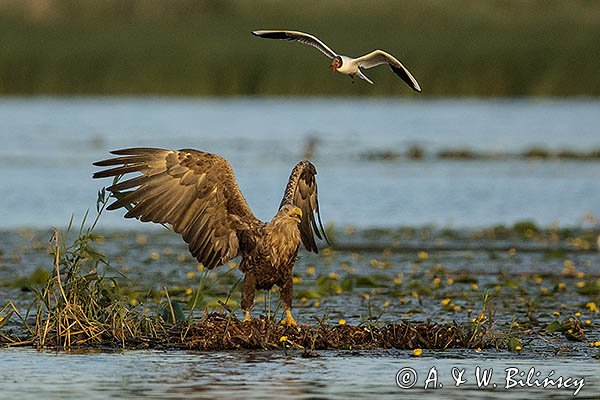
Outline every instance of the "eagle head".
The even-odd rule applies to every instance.
[[[298,207],[290,204],[285,204],[287,205],[282,206],[277,215],[281,217],[281,218],[290,219],[294,220],[296,223],[300,223],[302,219],[303,214],[302,210]]]

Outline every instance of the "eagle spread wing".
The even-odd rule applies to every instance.
[[[129,206],[125,218],[137,218],[144,222],[150,221],[158,223],[170,224],[176,232],[180,233],[189,246],[190,253],[207,268],[212,269],[239,255],[240,247],[237,233],[262,223],[254,215],[240,191],[229,163],[221,157],[210,153],[189,149],[178,150],[180,151],[151,148],[130,148],[111,152],[117,157],[94,163],[97,167],[117,166],[94,173],[93,178],[116,177],[130,173],[142,173],[140,175],[113,185],[107,188],[110,192],[125,194],[106,208],[111,210]],[[122,193],[123,190],[138,188]]]
[[[239,188],[230,165],[226,160],[217,155],[192,149],[172,150],[153,148],[131,148],[110,152],[118,157],[96,162],[95,166],[112,167],[95,173],[93,178],[118,177],[131,173],[141,173],[134,177],[114,184],[106,189],[118,196],[118,200],[109,205],[107,209],[112,210],[123,207],[128,208],[125,218],[137,218],[144,222],[170,224],[176,233],[180,233],[188,245],[192,255],[207,268],[212,269],[238,256],[240,252],[239,232],[254,229],[264,224],[254,216]],[[292,204],[300,208],[303,214],[300,226],[301,240],[308,251],[319,252],[314,237],[328,241],[322,225],[317,197],[316,168],[308,161],[301,161],[293,169],[287,185],[281,205]]]
[[[302,219],[300,225],[301,238],[306,250],[318,253],[318,249],[315,240],[314,235],[330,244],[321,221],[318,199],[316,176],[317,172],[315,166],[307,160],[298,163],[292,171],[286,187],[280,208],[286,204],[292,204],[298,207],[302,210]]]

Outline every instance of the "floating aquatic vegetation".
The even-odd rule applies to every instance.
[[[586,151],[567,149],[551,150],[540,147],[532,147],[519,152],[491,152],[481,151],[468,147],[458,147],[441,149],[436,152],[429,151],[423,147],[414,145],[410,147],[404,152],[391,149],[372,149],[363,151],[359,155],[359,159],[367,161],[383,161],[387,162],[396,161],[410,161],[433,160],[437,159],[448,161],[481,161],[528,160],[551,161],[556,160],[579,161],[589,161],[594,162],[600,160],[600,149]]]

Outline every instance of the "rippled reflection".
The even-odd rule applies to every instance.
[[[129,351],[122,353],[91,353],[69,354],[17,349],[0,349],[0,378],[2,382],[2,397],[23,399],[36,398],[147,398],[164,399],[187,398],[242,398],[303,399],[364,397],[391,398],[463,398],[468,395],[477,395],[481,398],[504,399],[526,396],[531,399],[559,398],[570,397],[572,389],[555,389],[523,388],[507,390],[502,388],[505,368],[516,367],[525,370],[534,367],[547,375],[550,370],[555,370],[555,377],[560,375],[586,378],[586,385],[577,398],[598,398],[600,391],[598,380],[600,365],[594,362],[580,361],[549,362],[539,359],[504,359],[502,353],[477,354],[471,351],[451,351],[434,353],[434,357],[414,359],[405,351],[347,352],[322,352],[319,358],[303,358],[297,353],[285,355],[279,352],[179,352]],[[495,370],[493,382],[498,382],[498,389],[478,389],[471,375],[477,365]],[[411,390],[402,390],[395,385],[395,372],[404,367],[414,368],[419,377],[417,385]],[[423,383],[428,372],[435,365],[443,388],[423,390]],[[459,388],[454,388],[450,372],[453,367],[466,369],[470,381]]]

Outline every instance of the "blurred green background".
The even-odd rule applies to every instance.
[[[249,32],[258,29],[295,29],[315,34],[340,53],[356,57],[379,47],[397,56],[414,74],[422,85],[424,94],[438,96],[600,96],[600,1],[570,0],[521,1],[517,0],[462,0],[376,1],[354,0],[305,1],[179,0],[0,0],[0,94],[64,94],[251,95],[415,95],[384,66],[366,72],[376,85],[371,86],[362,81],[352,85],[348,77],[330,72],[328,59],[309,46],[255,38]]]

